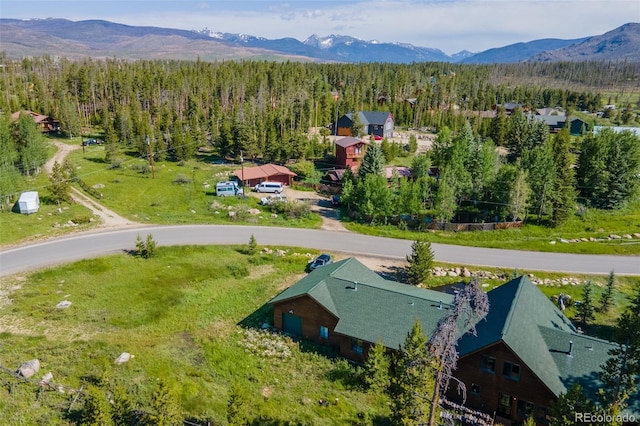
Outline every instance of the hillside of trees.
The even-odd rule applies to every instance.
[[[420,196],[394,203],[391,197],[415,192],[397,184],[395,195],[368,189],[376,199],[374,210],[356,206],[364,216],[382,218],[394,213],[413,215],[426,208],[433,209],[436,220],[450,220],[463,202],[486,202],[500,207],[489,212],[504,219],[522,217],[526,205],[540,217],[549,215],[551,224],[561,223],[572,210],[577,196],[584,204],[607,208],[618,208],[633,199],[637,185],[637,143],[632,135],[618,144],[615,134],[586,138],[584,151],[564,132],[551,137],[543,126],[528,121],[521,112],[508,117],[501,110],[495,119],[482,119],[477,112],[491,109],[497,104],[516,102],[527,108],[557,106],[565,109],[570,116],[574,111],[594,112],[621,96],[638,91],[640,64],[617,63],[457,65],[443,63],[391,64],[316,64],[261,62],[209,62],[93,60],[73,61],[45,57],[12,62],[5,59],[0,79],[4,95],[0,100],[0,108],[5,122],[13,111],[30,110],[59,118],[63,135],[78,135],[88,128],[103,130],[107,163],[117,167],[124,152],[147,156],[150,145],[156,159],[187,160],[203,147],[212,150],[221,157],[238,158],[241,150],[245,158],[278,162],[321,157],[329,152],[320,135],[310,138],[308,128],[327,126],[344,113],[355,110],[391,111],[398,128],[437,128],[438,138],[431,157],[416,165],[413,170],[427,170],[426,165],[440,168],[437,184],[417,171],[415,182],[401,185],[421,185]],[[29,154],[36,139],[3,124],[1,191],[5,199],[15,190],[15,174],[30,174],[43,163],[42,155]],[[627,102],[620,114],[609,114],[611,124],[637,124],[637,106]],[[509,152],[508,161],[502,161],[495,153],[495,146],[505,146]],[[397,208],[403,205],[402,212],[385,207],[384,199]],[[363,188],[355,188],[361,201]]]

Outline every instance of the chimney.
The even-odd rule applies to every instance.
[[[569,350],[567,355],[570,356],[572,356],[573,342],[574,341],[569,341]]]

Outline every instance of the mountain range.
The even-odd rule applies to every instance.
[[[579,39],[544,39],[498,47],[477,53],[464,51],[449,56],[437,48],[419,47],[405,43],[387,43],[363,40],[344,35],[319,36],[314,34],[303,41],[292,38],[270,39],[243,34],[214,32],[207,29],[195,31],[143,26],[131,26],[99,20],[75,21],[54,18],[24,20],[1,18],[0,23],[0,51],[12,58],[47,55],[51,56],[138,59],[226,60],[243,59],[290,60],[321,62],[378,62],[407,63],[427,61],[482,64],[493,63],[512,63],[526,61],[579,61],[624,60],[628,62],[640,62],[640,23],[629,23],[603,34]]]

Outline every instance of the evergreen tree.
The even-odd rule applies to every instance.
[[[408,142],[409,152],[410,154],[414,154],[417,152],[418,146],[417,138],[416,138],[415,134],[411,134],[409,138],[409,144]]]
[[[113,425],[113,421],[111,417],[111,405],[101,390],[96,385],[88,385],[84,391],[85,397],[84,407],[82,411],[82,418],[80,423],[83,425],[98,426],[108,426]]]
[[[258,245],[257,246],[257,241],[254,235],[252,234],[250,237],[248,245],[247,253],[250,255],[253,255],[257,253]]]
[[[615,275],[613,269],[608,276],[607,283],[605,289],[601,295],[599,302],[599,311],[604,313],[608,312],[613,301],[613,294],[615,287]]]
[[[393,361],[392,373],[388,392],[391,404],[391,420],[394,425],[417,425],[424,424],[428,418],[429,410],[428,402],[431,398],[431,391],[433,387],[433,377],[431,367],[427,357],[426,346],[427,340],[422,331],[420,323],[417,319]]]
[[[592,286],[591,281],[587,281],[583,288],[582,295],[582,299],[580,304],[578,305],[577,310],[578,316],[581,322],[586,325],[591,320],[595,319],[595,309],[593,304],[592,295]]]
[[[423,153],[415,156],[412,160],[411,167],[411,177],[415,180],[424,177],[429,177],[429,173],[431,165],[429,156]]]
[[[248,397],[245,390],[239,384],[233,384],[227,406],[227,420],[229,425],[234,426],[242,426],[248,424]]]
[[[443,172],[438,182],[437,191],[435,195],[435,217],[438,222],[442,223],[449,222],[453,217],[457,206],[455,188],[452,182],[454,178],[447,168]]]
[[[576,425],[575,413],[596,413],[596,409],[595,404],[586,397],[579,383],[575,383],[568,389],[566,393],[562,393],[555,402],[553,402],[550,408],[551,414],[553,419],[551,423],[552,426],[572,426]]]
[[[602,398],[609,410],[615,412],[624,408],[626,401],[632,393],[638,391],[637,378],[640,374],[640,287],[637,287],[631,298],[631,303],[618,319],[615,336],[617,341],[622,343],[618,347],[609,351],[610,357],[602,368],[600,379],[604,383]]]
[[[491,121],[489,132],[489,136],[494,142],[498,146],[505,146],[507,134],[508,126],[508,121],[506,113],[504,106],[498,106],[495,117]]]
[[[183,417],[178,399],[174,392],[163,380],[159,380],[158,385],[152,396],[152,400],[148,419],[151,425],[158,426],[182,426],[183,422]]]
[[[50,184],[47,188],[51,195],[51,199],[55,202],[71,202],[70,187],[70,178],[67,172],[67,170],[56,161],[53,166],[52,171],[49,177]]]
[[[510,213],[513,221],[519,220],[524,220],[526,215],[527,202],[531,191],[528,182],[527,173],[519,168],[516,171],[515,179],[513,180],[509,194],[508,204]]]
[[[364,365],[364,380],[367,387],[374,391],[380,391],[388,388],[390,379],[389,373],[390,363],[386,348],[382,342],[378,342],[371,347]]]
[[[555,167],[555,176],[554,185],[551,199],[551,203],[553,208],[552,219],[553,226],[560,226],[568,220],[574,210],[576,201],[575,178],[570,150],[570,136],[567,129],[562,129],[553,139],[553,155]]]
[[[46,162],[47,156],[47,147],[42,135],[38,129],[36,123],[29,114],[21,113],[17,121],[14,125],[14,133],[13,131],[15,146],[19,154],[18,166],[24,175],[30,176],[35,173],[39,172],[41,166]]]
[[[413,285],[418,285],[424,282],[431,273],[434,261],[434,254],[430,242],[424,239],[417,239],[412,245],[412,253],[406,257],[409,264],[407,268],[407,274],[408,282]]]
[[[367,147],[361,163],[358,169],[358,178],[363,181],[367,174],[382,175],[384,167],[383,155],[379,144],[374,142],[369,144]]]
[[[363,123],[362,122],[360,118],[360,113],[358,112],[353,112],[351,117],[352,121],[351,126],[351,135],[356,138],[360,138],[362,135],[366,134]]]
[[[519,158],[525,150],[526,147],[529,146],[529,141],[531,134],[531,127],[527,118],[521,108],[515,108],[512,112],[509,121],[509,125],[506,137],[506,144],[509,149],[509,153],[512,160]]]
[[[112,418],[114,426],[132,426],[137,424],[137,416],[133,402],[127,392],[126,388],[120,383],[116,383],[112,391],[112,397],[113,401],[112,410]]]

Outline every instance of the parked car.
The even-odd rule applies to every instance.
[[[100,145],[104,142],[102,140],[96,139],[91,138],[91,139],[84,140],[82,143],[83,146],[94,145]]]
[[[332,206],[334,207],[338,207],[341,205],[340,198],[338,195],[333,195],[331,199]]]
[[[240,196],[244,195],[243,189],[239,186],[237,182],[233,181],[227,181],[223,182],[218,182],[216,185],[216,196]]]
[[[328,254],[324,253],[319,256],[315,259],[309,264],[309,270],[312,271],[322,266],[324,266],[332,263],[333,261],[332,256]]]
[[[279,194],[284,190],[282,182],[270,182],[266,181],[260,183],[254,187],[254,191],[261,193],[275,193]]]

